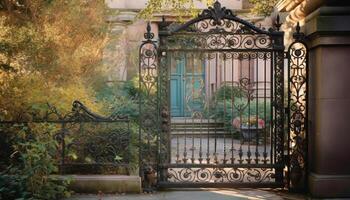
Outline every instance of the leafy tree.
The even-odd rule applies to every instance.
[[[73,100],[79,99],[92,108],[98,110],[101,106],[96,103],[94,95],[99,86],[95,82],[108,74],[102,64],[103,49],[109,38],[107,31],[108,26],[105,22],[105,5],[103,0],[94,1],[76,0],[68,1],[50,0],[12,1],[1,1],[0,6],[0,55],[0,116],[10,118],[12,114],[36,105],[41,105],[47,102],[58,106],[65,111],[69,110]]]

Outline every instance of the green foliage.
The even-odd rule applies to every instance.
[[[225,100],[232,99],[232,97],[245,97],[247,95],[246,92],[239,88],[239,87],[227,85],[224,85],[217,90],[215,94],[215,99],[218,100],[222,100],[227,99]]]
[[[26,187],[25,185],[26,181],[23,176],[18,175],[14,174],[15,175],[9,175],[2,173],[0,175],[0,199],[12,200],[16,199],[20,200],[21,199],[29,199],[30,195],[30,194],[27,190],[26,192]]]
[[[105,111],[106,113],[110,113],[115,115],[126,116],[133,120],[137,120],[139,110],[138,103],[138,79],[134,78],[125,82],[120,82],[116,84],[112,85],[106,85],[96,92],[96,96],[99,101],[103,102]]]
[[[253,4],[252,13],[265,16],[269,16],[273,11],[275,6],[278,1],[279,0],[249,0],[250,3]]]
[[[54,134],[58,131],[55,126],[47,124],[31,124],[25,125],[18,124],[18,125],[9,129],[2,129],[1,133],[5,133],[2,131],[14,131],[13,134],[16,134],[16,140],[12,142],[13,148],[13,152],[10,157],[10,167],[2,173],[1,178],[5,182],[0,188],[2,196],[9,195],[6,199],[15,199],[19,198],[30,199],[56,199],[70,195],[66,187],[69,182],[58,180],[50,175],[57,173],[58,169],[55,157],[58,151],[58,146],[57,142],[54,138]]]
[[[56,199],[61,196],[65,194],[66,190],[65,186],[60,184],[59,181],[49,176],[58,172],[58,169],[55,157],[55,155],[58,151],[57,149],[58,145],[56,140],[54,140],[55,127],[51,126],[53,125],[42,124],[31,127],[30,128],[32,136],[31,140],[20,143],[15,147],[20,156],[23,166],[19,171],[26,179],[26,183],[28,191],[30,191],[34,198],[41,199]],[[46,130],[47,132],[43,134],[40,130]]]
[[[170,0],[172,1],[166,0],[148,0],[146,7],[146,8],[141,11],[140,16],[144,18],[149,19],[151,18],[153,14],[157,13],[161,13],[165,11],[170,11],[174,13],[182,19],[182,17],[190,16],[194,16],[199,13],[197,9],[195,9],[195,4],[198,3],[203,3],[209,6],[210,5],[211,6],[213,2],[213,0]]]

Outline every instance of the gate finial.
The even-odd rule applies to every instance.
[[[151,32],[151,26],[149,21],[147,24],[147,28],[145,29],[148,31],[144,34],[144,38],[147,40],[152,40],[154,37],[154,33]]]
[[[278,32],[279,30],[280,32],[280,28],[282,24],[281,22],[280,24],[280,17],[278,13],[276,19],[274,26],[275,24],[275,26]]]
[[[214,25],[221,25],[222,21],[221,21],[222,19],[235,16],[231,10],[230,9],[226,9],[226,7],[222,7],[220,2],[217,0],[216,0],[213,5],[213,7],[208,7],[208,9],[204,9],[200,15],[199,13],[199,17],[204,18],[210,18],[214,19]]]
[[[304,33],[300,32],[301,28],[299,22],[297,22],[296,29],[295,29],[296,31],[297,32],[293,33],[293,37],[296,41],[300,41],[304,40],[305,36]]]

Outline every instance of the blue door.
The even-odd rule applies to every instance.
[[[185,58],[184,60],[183,57],[177,59],[173,58],[172,57],[171,64],[171,73],[170,84],[170,88],[171,94],[170,92],[171,100],[171,115],[174,117],[180,117],[184,115],[184,108],[183,103],[184,99],[183,86],[185,62]]]
[[[188,54],[184,56],[174,59],[172,57],[171,68],[170,88],[171,94],[171,117],[190,117],[196,112],[202,112],[204,108],[205,98],[205,62],[192,54]]]

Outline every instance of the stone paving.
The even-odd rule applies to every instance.
[[[245,199],[260,200],[302,200],[307,198],[301,195],[289,194],[279,191],[268,190],[252,189],[208,189],[202,190],[196,189],[198,190],[167,191],[162,191],[156,192],[152,194],[127,194],[105,195],[102,194],[98,195],[75,195],[65,200],[198,200],[241,200]]]

